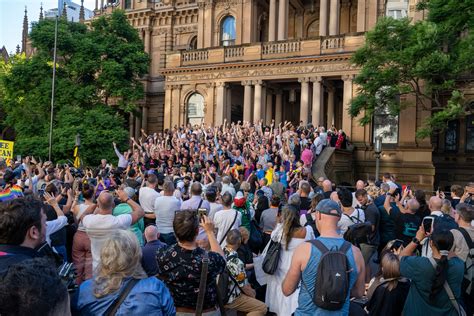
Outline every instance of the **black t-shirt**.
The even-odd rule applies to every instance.
[[[405,301],[407,297],[410,286],[410,282],[407,280],[402,282],[399,281],[396,287],[390,291],[387,289],[387,284],[383,284],[378,286],[370,300],[367,304],[368,315],[400,316],[402,313]]]
[[[380,242],[379,226],[380,220],[380,214],[378,208],[372,203],[361,207],[364,211],[365,215],[365,220],[375,226],[375,230],[369,237],[369,243],[372,245],[378,245]]]
[[[403,240],[404,246],[408,245],[416,234],[421,224],[421,219],[417,215],[409,213],[403,213],[396,207],[392,207],[390,212],[390,216],[393,220],[395,225],[395,235],[397,239]]]
[[[327,192],[323,192],[324,199],[329,199],[331,194],[332,194],[333,191],[325,191]]]
[[[301,202],[300,206],[300,210],[306,210],[306,211],[310,210],[311,206],[311,199],[307,197],[300,197]]]

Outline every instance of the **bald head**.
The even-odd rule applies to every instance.
[[[154,225],[150,225],[148,226],[147,226],[144,232],[145,238],[147,242],[149,242],[157,240],[159,236],[159,233],[156,226]]]
[[[335,191],[331,193],[330,198],[332,200],[336,202],[337,202],[341,201],[339,199],[338,193]]]
[[[108,192],[104,191],[102,191],[99,196],[97,200],[99,208],[103,211],[106,211],[112,213],[112,211],[115,206],[114,199],[112,195]]]
[[[436,196],[432,196],[429,201],[429,208],[431,212],[436,211],[441,211],[442,203],[443,205],[442,199]]]
[[[333,191],[332,190],[332,184],[330,180],[324,180],[322,184],[323,190],[325,192]]]
[[[407,208],[413,213],[415,213],[420,207],[420,205],[418,201],[414,198],[407,200]]]
[[[359,190],[364,189],[365,185],[364,181],[360,180],[359,179],[356,183],[356,190]]]

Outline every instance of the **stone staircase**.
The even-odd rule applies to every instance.
[[[355,171],[354,173],[353,152],[353,148],[349,149],[337,149],[333,147],[326,147],[322,152],[312,167],[312,175],[315,180],[322,177],[329,179],[339,185],[353,185],[355,180],[354,179]]]

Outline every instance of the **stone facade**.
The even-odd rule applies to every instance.
[[[146,97],[141,107],[141,116],[130,118],[130,135],[139,136],[141,128],[153,132],[190,123],[220,124],[224,121],[256,121],[262,119],[265,123],[291,121],[295,124],[310,123],[344,130],[355,146],[354,153],[355,176],[364,179],[370,174],[374,174],[375,164],[373,148],[374,135],[383,130],[390,122],[392,137],[384,147],[381,164],[381,172],[394,172],[402,183],[409,183],[423,189],[433,189],[435,182],[435,163],[445,166],[447,161],[435,154],[430,140],[416,140],[416,130],[430,113],[429,109],[419,106],[406,107],[396,119],[392,118],[379,126],[360,126],[357,118],[352,119],[347,113],[347,106],[358,90],[352,81],[359,70],[349,63],[352,53],[363,45],[365,32],[373,28],[378,19],[388,11],[383,0],[165,0],[159,2],[143,0],[124,0],[108,6],[104,5],[104,0],[96,0],[96,15],[109,13],[116,8],[124,9],[130,22],[139,32],[144,42],[145,51],[151,56],[150,73],[145,80]],[[417,0],[401,1],[396,2],[405,3],[406,14],[415,20],[423,18],[424,13],[414,11]],[[400,101],[414,103],[415,99],[406,98]]]

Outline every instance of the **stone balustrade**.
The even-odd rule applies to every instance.
[[[333,54],[346,53],[354,52],[365,43],[364,33],[356,33],[334,36],[322,37],[314,39],[300,40],[302,39],[239,45],[227,47],[217,47],[188,51],[183,51],[167,55],[167,68],[173,68],[191,65],[206,65],[242,61],[246,62],[293,57],[298,57],[325,56]]]

